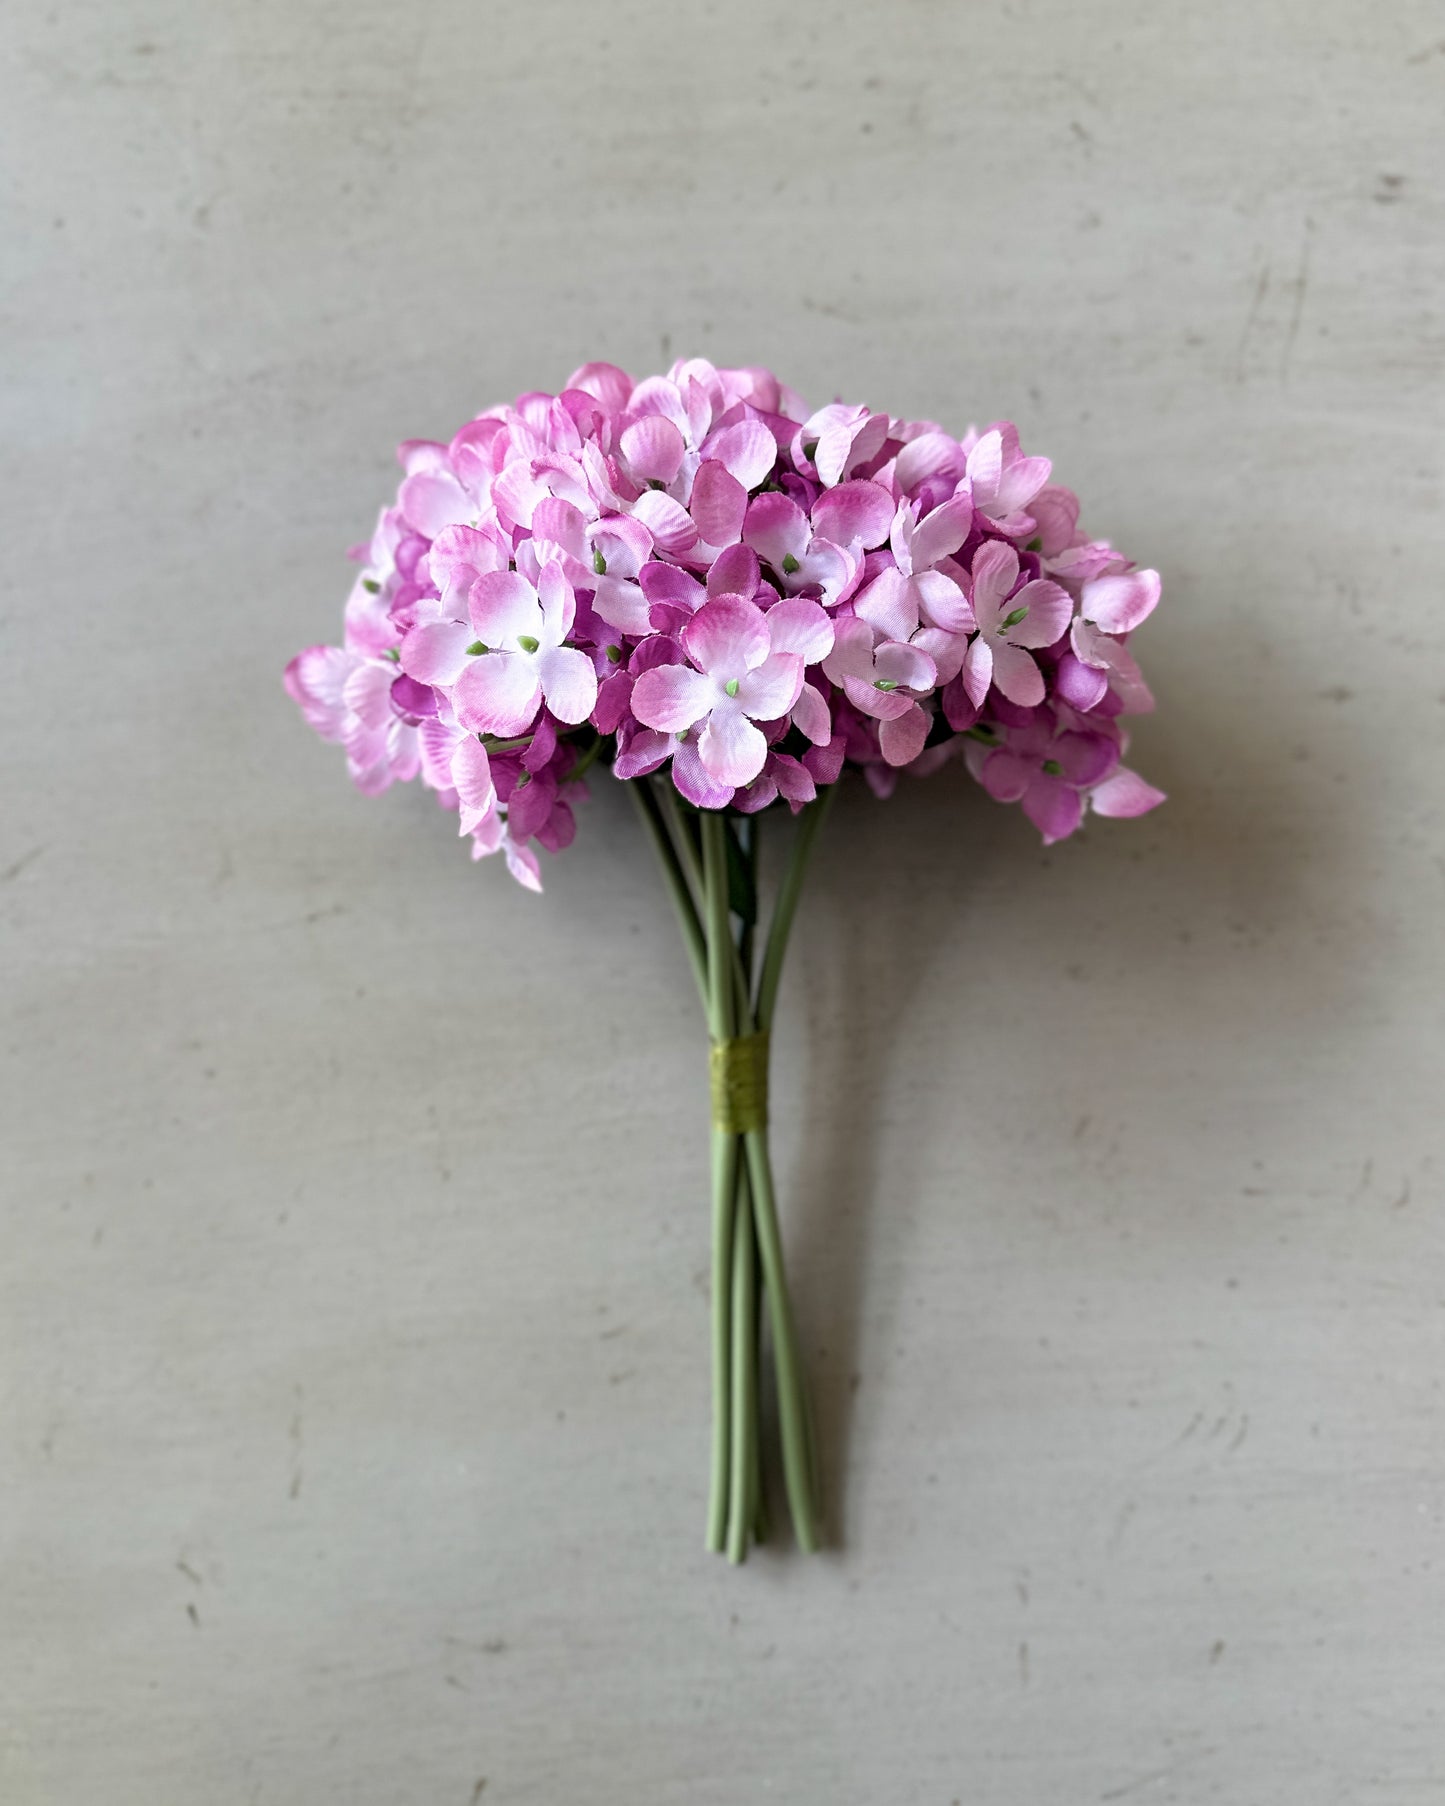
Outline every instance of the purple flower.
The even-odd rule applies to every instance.
[[[972,604],[979,634],[969,647],[963,663],[964,686],[977,707],[993,684],[1010,701],[1027,708],[1044,701],[1045,680],[1030,651],[1053,645],[1065,631],[1074,611],[1071,597],[1057,583],[1037,578],[1019,587],[1019,556],[1006,542],[988,541],[975,552],[972,569]]]
[[[405,441],[399,492],[353,555],[361,569],[345,603],[343,646],[309,648],[287,667],[286,686],[317,733],[343,746],[354,782],[370,793],[415,776],[451,810],[479,856],[502,852],[521,883],[540,884],[539,855],[569,843],[582,768],[595,760],[624,779],[669,768],[676,788],[700,809],[800,807],[851,764],[884,796],[902,767],[922,776],[961,750],[985,787],[1014,798],[1056,839],[1084,814],[1136,815],[1160,795],[1119,763],[1125,742],[1117,717],[1154,706],[1129,641],[1159,601],[1159,577],[1080,528],[1078,500],[1004,421],[962,435],[839,400],[814,411],[769,372],[684,359],[641,381],[607,362],[580,365],[557,395],[536,391],[478,414],[448,441]]]
[[[787,716],[798,699],[803,681],[803,658],[791,652],[773,652],[767,616],[751,601],[725,596],[703,605],[683,630],[683,644],[692,665],[669,664],[642,673],[632,692],[632,712],[645,727],[677,734],[698,726],[697,753],[704,770],[721,784],[736,787],[750,783],[762,771],[768,744],[755,723]]]

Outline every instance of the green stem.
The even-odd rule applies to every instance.
[[[755,1016],[757,1029],[764,1033],[771,1028],[786,947],[815,841],[832,802],[836,784],[825,788],[819,798],[803,810],[779,890],[765,948],[761,973],[758,982]]]
[[[739,840],[748,882],[754,902],[753,919],[743,922],[739,938],[739,950],[745,1005],[750,1003],[754,971],[755,942],[762,819],[761,814],[753,814],[738,823]]]
[[[704,895],[704,880],[696,844],[683,817],[676,789],[669,777],[663,776],[645,780],[651,785],[689,881],[697,895]]]
[[[733,1413],[731,1398],[731,1302],[732,1252],[738,1184],[738,1139],[733,1133],[713,1128],[713,1154],[713,1458],[708,1526],[708,1547],[716,1551],[724,1546],[732,1465],[739,1452],[729,1437]],[[728,910],[725,826],[720,813],[708,812],[701,821],[708,1025],[713,1042],[729,1040],[735,1034],[737,997],[729,950],[732,946]]]
[[[745,1561],[755,1520],[759,1483],[758,1384],[757,1358],[758,1328],[757,1262],[748,1176],[740,1170],[738,1179],[732,1251],[731,1388],[731,1466],[727,1548],[728,1559],[737,1565]]]
[[[730,1443],[732,1410],[730,1391],[732,1365],[730,1283],[734,1257],[734,1229],[740,1174],[738,1137],[715,1129],[712,1133],[712,1424],[711,1467],[706,1543],[708,1551],[720,1554],[728,1544],[729,1483],[734,1451]]]
[[[656,796],[645,779],[631,781],[628,785],[658,857],[666,887],[679,921],[684,943],[704,1007],[708,1008],[707,950],[694,897],[664,824]]]
[[[773,1186],[766,1130],[754,1130],[744,1138],[759,1250],[773,1342],[785,1484],[798,1547],[807,1553],[817,1550],[818,1538],[812,1480],[813,1464],[807,1405],[786,1278]]]

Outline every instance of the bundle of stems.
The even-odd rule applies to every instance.
[[[836,785],[800,811],[765,936],[759,933],[759,856],[763,814],[699,810],[683,801],[665,773],[629,783],[659,860],[699,990],[709,1029],[712,1090],[712,1447],[706,1546],[738,1563],[767,1533],[760,1441],[759,1388],[761,1329],[766,1314],[773,1358],[784,1484],[796,1543],[806,1552],[819,1545],[816,1467],[811,1421],[787,1282],[772,1174],[767,1125],[767,1051],[784,957],[808,862]]]

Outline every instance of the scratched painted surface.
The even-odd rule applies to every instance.
[[[105,4],[20,3],[4,40],[5,669],[3,1430],[0,1793],[8,1806],[724,1802],[1426,1806],[1445,1797],[1441,1195],[1442,529],[1445,40],[1431,4],[757,6]],[[602,355],[645,370],[681,350],[775,364],[802,388],[963,423],[1008,411],[1088,499],[1088,519],[1167,573],[1167,603],[1144,638],[1164,707],[1138,734],[1138,763],[1174,793],[1167,812],[1043,855],[1022,823],[951,779],[841,803],[807,901],[778,1050],[778,1153],[836,1524],[832,1554],[727,1571],[699,1553],[705,1433],[704,1079],[695,1006],[624,797],[601,787],[540,903],[467,861],[423,796],[362,801],[293,717],[275,679],[290,650],[334,631],[352,542],[392,482],[389,445]]]

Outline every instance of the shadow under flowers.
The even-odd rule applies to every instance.
[[[904,780],[885,807],[850,779],[816,855],[793,943],[774,1040],[773,1129],[790,1276],[811,1383],[829,1544],[845,1544],[868,1460],[871,1398],[907,1331],[903,1301],[922,1287],[913,1247],[949,1235],[996,1249],[1007,1244],[1020,1208],[1068,1221],[1070,1234],[1117,1235],[1122,1213],[1138,1235],[1245,1243],[1262,1231],[1220,1196],[1199,1196],[1196,1208],[1160,1203],[1160,1154],[1094,1189],[1073,1183],[1080,1127],[1101,1084],[1125,1132],[1148,1116],[1154,1149],[1193,1145],[1197,1098],[1236,1099],[1242,1049],[1259,1071],[1289,1059],[1324,1024],[1346,1023],[1360,999],[1330,927],[1363,902],[1358,824],[1320,806],[1335,771],[1370,754],[1326,700],[1301,693],[1252,714],[1245,698],[1207,713],[1182,682],[1183,703],[1142,725],[1137,764],[1171,793],[1165,808],[1139,822],[1094,821],[1078,839],[1045,851],[1019,811],[994,806],[957,767],[921,783]],[[1246,1086],[1237,1156],[1262,1165],[1272,1130],[1248,1116]],[[949,1226],[924,1220],[940,1208],[957,1212]]]

